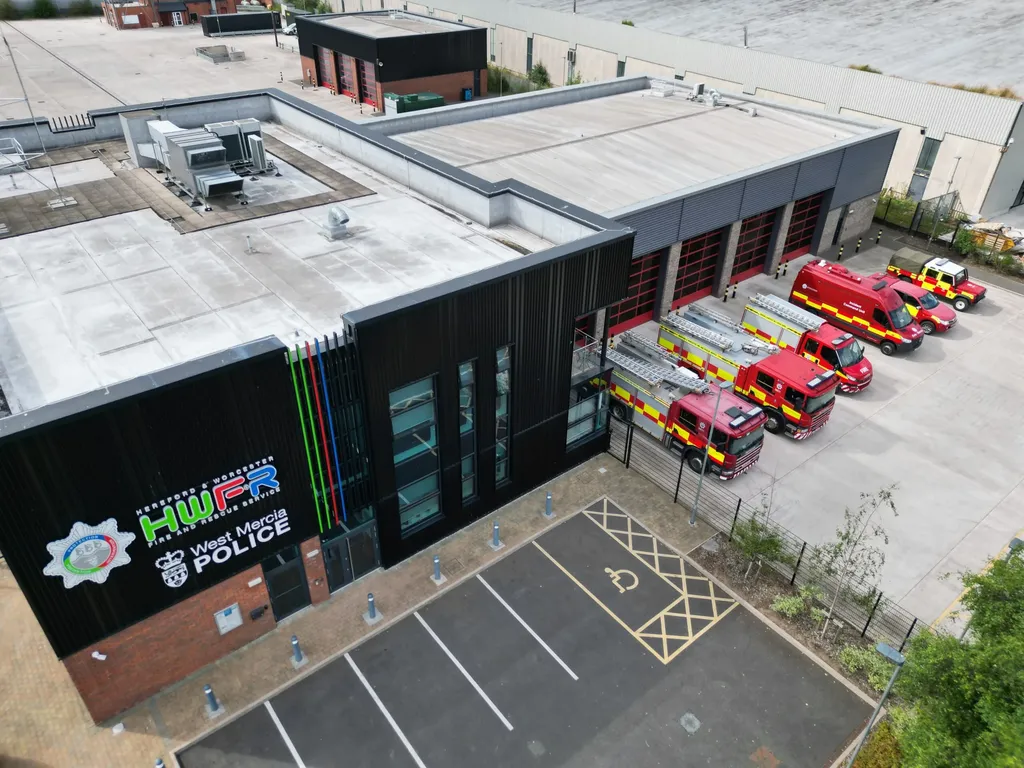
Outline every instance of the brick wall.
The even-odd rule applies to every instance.
[[[383,82],[378,85],[380,93],[393,93],[401,95],[424,92],[433,92],[443,97],[446,102],[453,103],[461,101],[461,92],[463,88],[473,88],[474,82],[473,71],[430,77],[417,78],[400,81]],[[480,77],[480,96],[486,95],[487,81],[487,70],[481,70]],[[383,108],[383,100],[380,107]]]
[[[315,537],[303,542],[300,547],[302,559],[309,589],[311,601],[314,605],[327,600],[330,596],[330,591],[327,581],[324,559],[319,538]]]
[[[187,600],[65,659],[64,664],[94,720],[100,722],[108,719],[273,629],[275,624],[261,567],[257,565]],[[213,614],[238,602],[243,621],[242,625],[222,636],[217,629]],[[249,616],[251,609],[267,606],[262,617],[254,621]],[[106,655],[104,662],[92,659],[93,650]],[[260,579],[257,585],[250,587],[248,582]]]
[[[317,77],[317,71],[315,62],[312,58],[300,55],[301,75],[302,80],[308,85],[312,85],[316,83]],[[309,73],[307,77],[307,72]]]

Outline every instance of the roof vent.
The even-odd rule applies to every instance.
[[[328,209],[326,225],[323,228],[323,233],[326,238],[330,240],[336,240],[341,238],[348,234],[348,223],[350,219],[348,212],[342,206],[333,206]]]

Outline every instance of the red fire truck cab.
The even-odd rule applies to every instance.
[[[720,401],[717,390],[691,372],[679,368],[679,358],[654,342],[630,330],[618,337],[614,348],[608,350],[607,359],[613,366],[609,390],[613,397],[611,408],[614,415],[621,420],[632,420],[633,424],[662,442],[669,449],[682,454],[687,465],[695,472],[705,471],[726,481],[751,468],[758,460],[763,443],[766,416],[761,408],[752,406],[728,391],[722,391]],[[709,432],[712,443],[708,449]]]
[[[795,280],[790,295],[790,302],[806,308],[858,336],[878,344],[883,354],[891,355],[899,351],[908,351],[919,348],[925,333],[909,313],[902,299],[891,289],[886,281],[877,280],[852,272],[841,265],[816,259],[802,267]]]
[[[910,314],[921,327],[925,334],[943,333],[953,327],[957,322],[957,316],[954,310],[938,301],[932,293],[924,288],[912,283],[900,280],[891,274],[879,272],[872,275],[871,279],[885,280],[896,293],[902,298]]]

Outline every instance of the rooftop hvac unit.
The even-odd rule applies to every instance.
[[[576,49],[569,49],[567,53],[567,59],[569,64],[576,64]]]
[[[267,171],[269,166],[262,138],[258,135],[249,135],[248,140],[249,152],[253,168],[258,171]]]
[[[692,88],[691,97],[695,98],[703,95],[705,90],[705,82],[696,82]]]
[[[222,139],[226,152],[226,158],[228,163],[235,163],[247,160],[239,128],[235,121],[228,121],[203,125],[205,129]]]
[[[261,125],[259,121],[253,118],[247,118],[235,121],[240,132],[243,151],[246,155],[245,160],[249,160],[253,159],[249,151],[250,146],[247,138],[252,135],[261,136]]]

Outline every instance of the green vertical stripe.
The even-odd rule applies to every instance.
[[[324,483],[324,474],[320,456],[320,451],[317,443],[315,422],[313,416],[312,399],[307,382],[305,367],[302,362],[300,352],[300,348],[296,344],[296,351],[297,363],[300,369],[308,415],[313,446],[313,452],[316,457],[317,468],[320,480],[321,496],[325,506],[325,515],[330,523],[330,518],[327,497],[326,487]]]
[[[321,533],[325,530],[321,514],[319,500],[315,488],[316,482],[312,467],[312,462],[309,443],[306,431],[305,422],[302,411],[302,404],[298,388],[298,384],[293,364],[291,363],[290,351],[286,350],[286,362],[288,363],[292,379],[305,449],[308,469],[310,474],[311,484],[311,489],[313,494],[316,507],[319,527]]]

